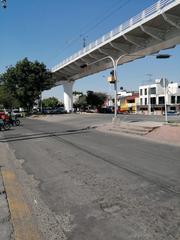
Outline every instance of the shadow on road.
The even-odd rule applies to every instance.
[[[5,136],[1,138],[0,137],[0,142],[10,142],[21,141],[34,139],[43,138],[58,136],[62,136],[75,134],[88,133],[90,129],[90,127],[86,127],[86,128],[79,129],[67,130],[63,132],[46,132],[36,133],[24,135],[18,135],[7,136],[7,137]]]

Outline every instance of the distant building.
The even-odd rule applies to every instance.
[[[167,80],[160,79],[156,79],[154,84],[140,86],[139,89],[139,104],[137,107],[138,112],[141,112],[147,114],[163,114],[165,110],[165,98],[166,100],[167,111],[172,110],[180,111],[180,83],[175,83],[171,82],[170,84]]]
[[[137,92],[131,91],[133,92],[127,92],[124,90],[119,92],[118,93],[118,102],[119,112],[120,112],[124,113],[122,112],[136,113],[137,111],[137,106],[139,102],[139,93]]]
[[[114,97],[110,95],[107,95],[107,98],[104,104],[104,106],[108,107],[109,106],[113,106],[114,104],[114,100],[113,102],[114,98]]]
[[[74,91],[73,94],[73,103],[77,102],[79,99],[83,94],[84,93],[80,92]]]

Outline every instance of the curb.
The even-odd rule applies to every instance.
[[[26,201],[23,195],[21,186],[20,186],[14,173],[10,170],[3,170],[2,168],[2,174],[4,185],[6,191],[8,204],[9,204],[9,208],[11,216],[11,221],[13,226],[14,232],[14,236],[15,240],[42,240],[42,239],[41,235],[33,221],[33,216],[32,218],[31,210]]]
[[[38,229],[35,218],[32,213],[31,208],[26,199],[21,186],[16,175],[15,168],[14,164],[13,163],[14,157],[9,148],[8,144],[4,143],[0,143],[1,159],[0,158],[1,171],[2,179],[7,198],[8,206],[10,214],[10,219],[13,229],[13,239],[16,240],[43,240],[42,235],[40,231]]]

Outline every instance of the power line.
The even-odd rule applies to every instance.
[[[113,10],[109,13],[106,15],[93,26],[86,31],[85,30],[84,34],[88,33],[93,30],[99,25],[103,22],[108,18],[112,16],[113,14],[121,9],[128,4],[131,0],[127,0],[117,8]]]
[[[108,8],[114,8],[114,9],[109,12],[109,9],[108,10],[104,17],[99,19],[99,21],[98,19],[94,25],[89,27],[89,28],[86,27],[92,23],[89,23],[83,26],[82,29],[84,28],[87,30],[83,32],[80,35],[73,38],[60,52],[60,54],[62,53],[68,48],[74,44],[80,39],[83,37],[83,41],[83,47],[86,46],[86,40],[87,36],[84,37],[83,36],[89,33],[90,32],[91,32],[98,26],[103,22],[110,17],[116,12],[123,8],[124,7],[131,1],[133,0],[123,0],[120,2],[119,1],[119,0],[117,1]],[[119,6],[119,3],[121,3],[121,4],[118,8],[117,6],[116,8],[117,2]],[[123,1],[125,2],[122,2]]]
[[[105,15],[109,14],[109,9],[116,8],[117,8],[117,5],[119,5],[119,3],[120,3],[125,0],[118,1],[120,0],[117,1],[110,6],[109,5],[108,9],[105,10],[103,14],[103,15],[107,16]],[[82,30],[80,31],[84,31],[85,28],[87,30],[89,24],[91,29],[92,28],[91,24],[92,26],[92,21],[88,23],[87,23],[83,26],[81,28]],[[100,18],[94,19],[96,23],[95,24],[103,19],[101,18],[103,17],[98,17]]]
[[[92,21],[88,23],[81,27],[82,30],[80,31],[82,31],[79,35],[79,36],[74,37],[66,46],[61,52],[62,52],[67,49],[67,48],[78,40],[80,39],[90,31],[92,31],[92,28],[96,29],[94,28],[97,26],[101,23],[103,22],[102,18],[98,18],[100,19],[96,20],[96,23],[92,26]],[[103,16],[103,19],[107,16],[106,12],[110,12],[109,11],[109,8],[115,7],[117,4],[118,3],[119,5],[119,0],[115,2],[115,3],[108,7],[108,11],[106,9],[105,14],[106,14],[104,18]],[[132,1],[130,0],[126,0],[126,2],[128,1]],[[121,0],[121,2],[123,1],[125,0]],[[86,31],[83,30],[86,29]],[[91,26],[89,26],[90,24]],[[95,25],[95,27],[93,26]],[[108,14],[109,16],[109,13]]]

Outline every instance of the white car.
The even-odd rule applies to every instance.
[[[11,113],[12,115],[18,117],[22,117],[22,113],[17,109],[13,109]]]

